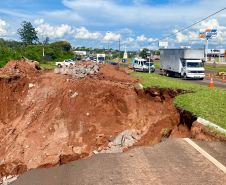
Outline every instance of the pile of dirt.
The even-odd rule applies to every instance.
[[[32,60],[27,59],[26,57],[22,56],[21,59],[21,61],[27,63],[33,67],[34,68],[38,70],[40,69],[39,64],[39,62]]]
[[[136,84],[140,82],[141,82],[141,80],[137,78],[127,75],[125,69],[123,69],[117,66],[113,65],[108,65],[100,64],[101,69],[97,75],[99,79],[103,79],[111,81],[113,81],[118,82],[116,81],[122,82]]]
[[[28,63],[16,60],[11,60],[2,68],[0,68],[0,77],[6,77],[6,75],[9,79],[12,76],[18,76],[30,78],[37,76],[41,73],[35,69],[35,68],[28,64]]]
[[[51,167],[66,163],[75,160],[85,158],[93,154],[91,153],[101,147],[107,147],[109,142],[108,139],[115,134],[134,129],[139,130],[141,139],[136,145],[151,145],[157,143],[162,136],[162,128],[168,128],[171,137],[176,136],[181,136],[192,137],[191,128],[191,119],[185,119],[175,107],[172,100],[183,91],[178,90],[154,88],[140,89],[135,89],[119,82],[136,84],[141,80],[127,75],[124,70],[116,66],[106,65],[101,65],[101,69],[95,79],[88,76],[82,79],[68,79],[68,76],[54,74],[53,71],[38,75],[36,70],[27,64],[19,61],[10,61],[3,70],[5,75],[6,69],[11,69],[14,64],[16,70],[20,70],[20,77],[15,79],[0,78],[0,176],[16,175],[24,172],[30,169]]]

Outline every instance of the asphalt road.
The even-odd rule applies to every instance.
[[[226,144],[219,142],[213,142],[184,139],[165,139],[164,141],[152,146],[138,147],[123,153],[115,154],[100,154],[94,155],[86,159],[72,162],[61,166],[48,169],[42,169],[30,170],[22,175],[15,181],[10,184],[15,185],[87,185],[98,184],[102,185],[109,184],[134,184],[138,185],[151,184],[159,185],[164,184],[168,184],[179,185],[184,184],[188,185],[225,184],[226,180]]]
[[[184,79],[177,77],[174,76],[169,78],[175,78],[174,79],[182,81],[187,82],[195,83],[196,84],[209,86],[210,82],[210,80],[206,79],[209,77],[205,77],[204,80],[194,79]],[[223,83],[222,80],[218,79],[215,79],[214,77],[213,81],[214,87],[219,87],[226,88],[226,83]],[[162,71],[158,70],[156,70],[155,73],[161,75],[162,75]],[[205,74],[208,75],[209,73],[213,73],[213,71],[207,70],[206,69]],[[170,77],[166,77],[168,78]]]
[[[181,80],[181,81],[194,83],[196,84],[209,86],[210,82],[210,80],[208,80],[206,76],[204,79],[205,80],[195,79],[184,79],[173,76],[169,78],[173,78],[177,80]],[[213,79],[214,87],[219,87],[226,88],[226,83],[223,83],[222,80],[217,79]],[[215,72],[212,70],[205,70],[205,74],[208,75],[210,72],[210,74]],[[120,63],[119,66],[128,67],[129,65],[130,64]],[[157,74],[162,75],[162,71],[161,71],[158,69],[156,69],[155,72]]]

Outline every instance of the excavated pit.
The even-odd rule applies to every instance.
[[[48,168],[91,156],[93,151],[100,147],[107,147],[109,141],[108,140],[112,135],[121,133],[125,130],[135,129],[140,131],[141,139],[131,147],[124,150],[125,151],[136,146],[149,146],[160,142],[162,137],[177,138],[183,138],[185,137],[203,140],[219,140],[225,142],[224,138],[212,134],[205,130],[203,126],[195,122],[196,118],[189,113],[176,109],[173,103],[173,99],[180,94],[188,93],[187,91],[156,87],[143,89],[135,89],[129,84],[137,84],[140,80],[136,78],[126,75],[124,70],[116,66],[102,65],[101,70],[96,76],[88,76],[82,79],[73,79],[66,76],[54,74],[52,71],[48,71],[44,74],[33,72],[27,64],[17,61],[13,61],[8,63],[6,67],[0,71],[0,117],[0,176],[17,175],[21,174],[30,169],[43,168]],[[11,65],[16,66],[16,70],[29,69],[26,73],[15,74],[6,68],[13,69]],[[10,78],[6,77],[9,72],[13,74]],[[163,134],[162,129],[167,129],[167,134]],[[74,97],[71,96],[77,91],[78,96]]]

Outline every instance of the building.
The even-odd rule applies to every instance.
[[[72,51],[77,55],[80,55],[83,56],[81,55],[86,56],[92,54],[90,51]]]
[[[207,52],[207,57],[219,57],[219,53],[220,53],[220,57],[225,57],[226,50],[224,49],[208,49]],[[206,54],[206,49],[205,52]]]

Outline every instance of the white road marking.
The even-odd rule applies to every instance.
[[[215,165],[221,170],[225,173],[226,173],[226,167],[223,165],[209,154],[195,143],[191,140],[188,138],[184,138],[184,140],[188,142],[188,143],[198,151],[205,157]]]

